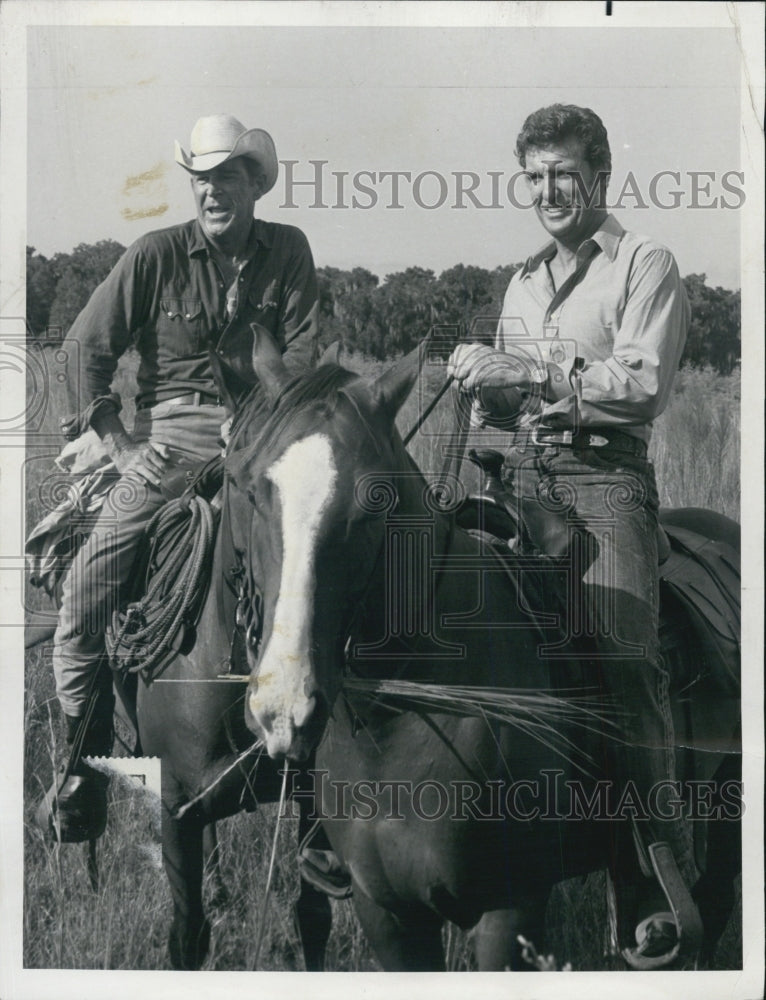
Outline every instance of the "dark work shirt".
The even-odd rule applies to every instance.
[[[275,339],[291,372],[311,367],[316,359],[317,282],[311,252],[305,235],[295,227],[254,220],[247,249],[247,261],[239,276],[236,313],[230,319],[227,313],[227,289],[197,220],[149,233],[132,244],[77,317],[66,338],[65,347],[78,355],[79,385],[70,384],[74,407],[81,410],[108,391],[120,356],[133,344],[140,355],[137,403],[157,401],[193,391],[218,395],[209,352],[214,351],[233,397],[256,382],[251,360],[253,341],[251,322],[265,327]]]

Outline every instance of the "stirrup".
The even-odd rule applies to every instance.
[[[623,948],[622,953],[625,960],[632,968],[643,971],[663,968],[675,962],[693,963],[699,954],[703,937],[703,927],[699,912],[681,876],[669,845],[663,841],[648,846],[648,852],[653,871],[670,907],[670,911],[655,913],[641,922],[636,929],[637,948]]]
[[[335,899],[346,899],[352,895],[352,885],[348,871],[343,867],[334,852],[330,851],[303,847],[298,854],[300,872],[303,879],[319,891]]]

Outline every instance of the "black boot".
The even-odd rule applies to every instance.
[[[108,777],[87,765],[81,758],[88,756],[107,756],[111,754],[113,739],[111,720],[94,714],[89,725],[85,727],[82,717],[65,716],[67,727],[67,742],[70,747],[69,758],[58,768],[52,784],[34,815],[38,826],[61,843],[74,843],[98,839],[103,833],[106,825]]]

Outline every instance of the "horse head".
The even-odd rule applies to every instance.
[[[420,370],[421,352],[414,352],[371,382],[328,362],[293,380],[269,337],[256,331],[254,365],[271,410],[262,430],[251,444],[230,456],[227,465],[232,488],[248,500],[251,517],[242,555],[263,602],[260,651],[248,644],[247,653],[251,672],[245,699],[245,720],[273,758],[305,759],[321,735],[340,686],[344,652],[352,622],[382,548],[387,506],[360,495],[359,482],[383,482],[387,473],[409,462],[393,422]]]

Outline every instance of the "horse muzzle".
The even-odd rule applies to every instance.
[[[307,696],[303,692],[290,698],[271,696],[259,678],[253,678],[249,683],[245,701],[245,720],[248,727],[263,743],[267,753],[272,759],[281,760],[285,758],[300,762],[308,757],[328,715],[323,708],[325,700],[317,690]]]

